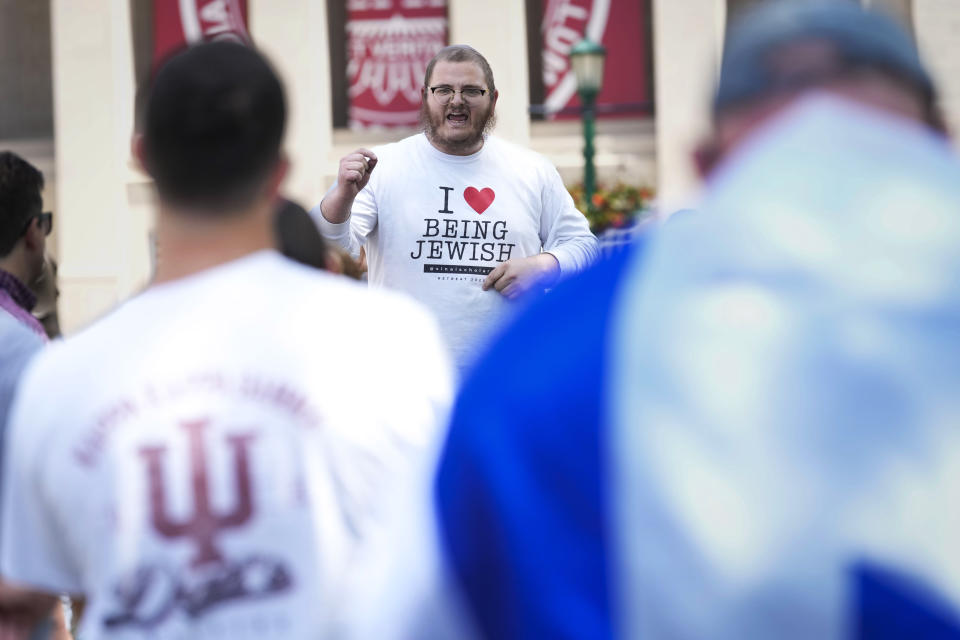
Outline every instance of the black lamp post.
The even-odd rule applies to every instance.
[[[606,52],[605,48],[585,37],[572,48],[570,57],[577,84],[577,88],[583,107],[582,113],[584,141],[584,191],[589,211],[594,209],[593,197],[596,187],[596,176],[594,162],[594,131],[596,98],[602,88],[604,63]]]

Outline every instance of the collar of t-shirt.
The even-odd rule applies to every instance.
[[[4,270],[0,269],[0,290],[6,291],[9,296],[18,306],[27,311],[32,311],[37,301],[36,296],[14,275]]]
[[[457,164],[470,164],[479,161],[487,148],[492,144],[490,136],[485,136],[484,140],[484,144],[479,150],[472,154],[468,155],[455,155],[446,153],[436,148],[428,139],[426,133],[421,133],[419,141],[420,145],[428,155],[445,162]]]
[[[45,341],[47,337],[42,325],[29,311],[36,305],[36,296],[17,278],[8,272],[0,269],[0,310],[4,311],[28,327]]]

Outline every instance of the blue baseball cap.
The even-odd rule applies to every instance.
[[[788,44],[807,41],[829,42],[843,66],[877,69],[894,75],[913,85],[931,103],[935,97],[935,88],[910,35],[890,17],[880,12],[862,8],[857,2],[836,0],[772,0],[745,12],[728,29],[714,107],[715,112],[775,92],[801,87],[812,79],[802,75],[794,76],[772,65],[770,54]]]

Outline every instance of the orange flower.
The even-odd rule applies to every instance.
[[[654,197],[654,191],[649,187],[636,187],[619,181],[609,188],[599,184],[588,202],[582,182],[568,188],[576,206],[587,218],[592,231],[598,234],[609,227],[620,228],[628,226],[637,218],[645,214],[646,203]]]

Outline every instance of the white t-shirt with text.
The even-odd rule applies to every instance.
[[[482,291],[481,284],[492,269],[507,260],[548,252],[556,257],[563,275],[583,269],[597,254],[597,243],[583,214],[577,210],[556,169],[541,155],[489,135],[480,151],[468,156],[448,155],[435,148],[423,133],[373,149],[379,159],[367,185],[354,200],[350,218],[342,224],[333,224],[324,219],[318,206],[311,212],[324,236],[357,256],[362,245],[366,246],[370,285],[404,290],[436,313],[456,365],[463,370],[493,329],[498,326],[506,310],[507,300],[496,290]]]

